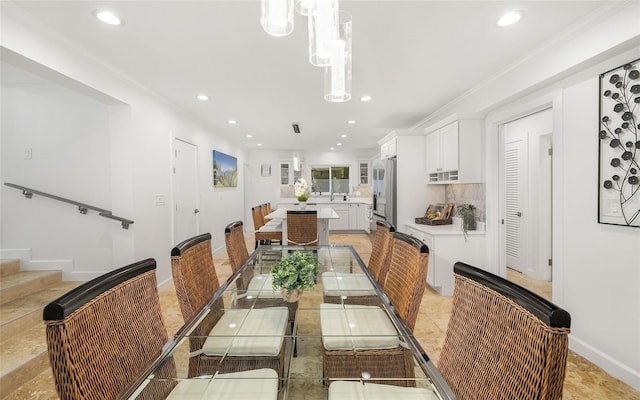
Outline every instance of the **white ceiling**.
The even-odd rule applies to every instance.
[[[323,98],[323,70],[308,63],[306,18],[296,14],[294,33],[280,38],[267,35],[259,23],[260,1],[26,1],[10,2],[56,32],[86,54],[94,54],[105,63],[206,123],[211,132],[229,135],[243,145],[253,149],[261,142],[264,149],[358,149],[375,147],[378,140],[394,129],[410,129],[432,113],[520,59],[537,47],[549,43],[609,1],[341,1],[340,7],[353,15],[353,99],[345,103],[328,103]],[[111,27],[98,22],[91,13],[100,7],[116,11],[126,21],[123,27]],[[503,12],[516,9],[524,13],[521,22],[508,28],[497,28],[496,21]],[[291,127],[292,121],[299,122],[302,133],[295,136]],[[209,102],[198,101],[194,97],[202,92],[210,96]],[[358,99],[366,93],[374,100],[365,104]],[[236,125],[227,124],[229,119],[238,120]],[[356,124],[348,125],[347,120],[356,120]]]

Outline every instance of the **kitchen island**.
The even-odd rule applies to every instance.
[[[328,197],[312,197],[307,201],[308,206],[329,207],[333,209],[340,218],[330,219],[328,229],[331,231],[364,231],[370,234],[370,226],[372,215],[372,208],[373,202],[372,198],[360,197],[349,197],[346,201],[343,196],[335,196],[333,201]],[[277,204],[277,208],[292,209],[298,209],[300,203],[294,198],[281,198]]]
[[[317,224],[319,245],[329,245],[329,220],[341,218],[331,207],[321,206],[307,206],[306,210],[317,210],[318,226]],[[282,220],[282,244],[287,245],[287,207],[280,207],[264,217],[267,219],[274,220]],[[294,209],[293,207],[288,209]]]

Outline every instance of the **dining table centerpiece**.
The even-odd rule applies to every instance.
[[[309,188],[307,181],[303,178],[300,178],[295,182],[294,187],[295,195],[300,205],[300,209],[306,209],[306,205],[310,195]]]
[[[318,272],[318,258],[315,253],[303,251],[296,251],[282,257],[280,261],[272,266],[271,272],[272,278],[272,285],[274,290],[280,289],[284,300],[288,302],[296,302],[306,288],[314,288],[316,283]]]

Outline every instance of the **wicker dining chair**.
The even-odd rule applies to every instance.
[[[413,356],[384,310],[376,306],[322,303],[320,312],[322,337],[323,368],[326,386],[335,380],[348,379],[360,379],[365,372],[369,377],[368,381],[372,383],[389,383],[400,386],[413,386],[415,374]],[[385,292],[397,315],[411,331],[414,327],[418,309],[425,289],[428,263],[428,247],[420,241],[404,233],[394,232],[390,265],[385,284]]]
[[[260,206],[252,207],[252,217],[254,226],[255,248],[257,248],[259,244],[271,244],[272,241],[282,242],[282,227],[280,221],[270,221],[274,223],[266,224],[264,219],[263,208],[261,204]]]
[[[273,289],[272,284],[272,277],[270,270],[264,271],[256,271],[251,268],[246,268],[243,273],[238,277],[237,284],[237,288],[241,292],[236,300],[239,308],[262,308],[278,306],[281,307],[286,306],[289,310],[289,322],[293,328],[295,313],[297,309],[297,302],[292,303],[284,301],[280,292]],[[225,229],[225,242],[228,255],[232,269],[234,273],[242,267],[249,256],[244,237],[242,221],[236,221],[229,224]],[[276,254],[281,255],[280,250]]]
[[[231,309],[225,307],[223,295],[210,306],[210,310],[190,336],[190,348],[189,377],[212,374],[217,371],[226,373],[263,368],[270,368],[276,370],[279,376],[283,377],[285,345],[284,337],[287,325],[288,315],[288,307],[274,307],[259,309]],[[171,250],[172,272],[179,304],[185,322],[192,320],[212,299],[219,285],[211,252],[211,235],[207,233],[185,240]]]
[[[373,305],[379,304],[379,299],[373,286],[366,275],[362,273],[348,273],[336,271],[329,271],[321,273],[321,280],[323,288],[324,303],[350,304]],[[371,255],[367,267],[373,277],[378,283],[381,289],[384,290],[384,285],[389,268],[391,251],[395,229],[393,225],[385,221],[378,220],[373,242]]]
[[[289,332],[293,332],[296,312],[298,308],[298,302],[286,302],[283,298],[281,292],[273,289],[271,271],[256,271],[252,268],[246,268],[237,280],[238,295],[236,299],[237,308],[249,308],[288,307],[288,312]],[[225,243],[232,270],[234,273],[242,267],[249,256],[244,238],[243,225],[242,221],[236,221],[227,225],[225,229]],[[280,255],[280,250],[273,254]]]
[[[160,354],[168,338],[160,306],[155,272],[156,262],[151,258],[112,271],[81,285],[50,303],[44,308],[43,317],[45,323],[48,352],[59,399],[80,399],[95,400],[116,398],[147,370]],[[139,398],[165,397],[177,383],[171,379],[153,385],[153,393],[149,392],[151,385]],[[175,364],[167,363],[163,372],[169,376],[176,376]]]
[[[440,358],[438,368],[458,399],[500,400],[515,399],[541,399],[550,400],[561,399],[565,374],[571,318],[569,313],[543,298],[507,280],[461,262],[454,264],[455,285],[452,312]]]
[[[287,241],[289,245],[297,245],[301,246],[316,245],[318,244],[317,215],[317,210],[287,210]]]

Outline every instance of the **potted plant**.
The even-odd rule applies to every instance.
[[[272,285],[274,289],[280,289],[284,299],[289,302],[295,302],[306,288],[314,288],[318,272],[318,259],[316,254],[311,252],[296,251],[281,258],[279,262],[273,265],[271,270],[272,278]]]
[[[461,218],[461,224],[464,235],[466,240],[468,236],[468,230],[476,230],[476,207],[472,204],[462,204],[457,207],[457,213]]]
[[[296,181],[294,185],[295,195],[300,204],[300,209],[306,209],[306,203],[309,198],[309,188],[305,178],[301,178]]]

